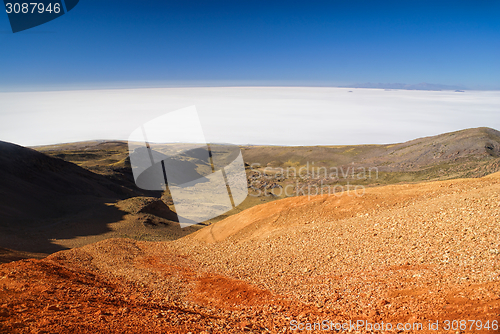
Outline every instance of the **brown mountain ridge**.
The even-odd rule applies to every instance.
[[[171,240],[185,235],[204,226],[196,226],[182,230],[175,223],[175,207],[168,191],[163,193],[142,191],[134,185],[129,161],[127,143],[119,141],[91,141],[47,146],[30,149],[7,143],[0,143],[0,247],[33,252],[51,252],[66,248],[76,247],[111,237],[129,237],[138,240]],[[451,179],[462,177],[480,177],[500,170],[500,132],[489,128],[474,128],[418,139],[404,143],[387,145],[320,146],[306,147],[260,146],[243,146],[242,150],[247,169],[250,196],[239,207],[207,223],[212,223],[260,204],[288,197],[278,192],[285,187],[299,185],[314,186],[324,181],[307,175],[304,179],[294,175],[278,178],[271,171],[293,167],[297,169],[315,163],[314,167],[367,168],[376,167],[377,178],[362,179],[352,178],[325,181],[330,186],[348,182],[369,187],[391,184]]]

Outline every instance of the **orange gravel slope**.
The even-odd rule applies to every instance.
[[[431,323],[439,322],[437,333],[445,333],[446,320],[481,320],[484,325],[489,320],[491,334],[493,321],[500,321],[500,173],[481,178],[369,188],[362,197],[346,194],[338,196],[295,197],[254,207],[173,242],[138,242],[126,239],[111,239],[80,248],[54,254],[43,260],[26,260],[0,265],[0,328],[2,332],[37,333],[93,333],[97,332],[130,333],[160,332],[171,333],[235,333],[292,332],[294,320],[304,324],[326,320],[328,324],[362,321],[373,323],[422,323],[424,330]],[[452,332],[479,332],[469,321],[466,329]],[[364,326],[357,332],[370,332]]]

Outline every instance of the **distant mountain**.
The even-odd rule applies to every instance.
[[[346,86],[342,86],[349,88],[366,88],[389,89],[416,90],[430,90],[434,91],[447,90],[462,90],[467,88],[459,85],[447,85],[424,83],[413,84],[393,83],[357,83],[352,85]]]
[[[482,127],[457,131],[413,140],[403,143],[384,145],[356,145],[300,147],[265,146],[248,146],[243,148],[243,156],[246,163],[250,164],[257,164],[261,166],[286,167],[291,164],[301,166],[315,162],[315,167],[324,166],[329,167],[334,166],[377,167],[379,171],[390,173],[412,173],[410,179],[388,180],[388,183],[407,180],[416,181],[431,179],[446,179],[458,177],[480,177],[500,170],[500,132],[490,128]]]
[[[408,168],[421,168],[435,164],[455,162],[476,161],[487,159],[494,159],[500,157],[500,132],[494,129],[485,127],[468,129],[433,136],[420,138],[396,145],[390,145],[385,147],[386,153],[377,157],[377,160],[383,161],[384,164],[391,163],[389,166],[396,167],[396,166]]]

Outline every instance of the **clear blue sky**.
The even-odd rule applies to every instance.
[[[209,0],[201,1],[179,0],[173,1],[82,0],[71,12],[55,20],[24,32],[12,34],[6,13],[0,13],[0,90],[59,88],[185,85],[342,85],[367,82],[434,83],[452,85],[461,84],[472,88],[500,89],[500,1],[357,1],[353,0],[335,1]]]

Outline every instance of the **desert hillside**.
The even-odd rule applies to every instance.
[[[3,222],[10,221],[51,218],[66,214],[85,207],[90,200],[106,198],[111,199],[124,198],[133,194],[133,190],[118,186],[101,175],[92,173],[72,163],[46,155],[32,149],[5,142],[0,142],[0,172],[1,176],[0,185],[0,212]],[[71,206],[67,206],[73,196],[75,199]]]
[[[356,164],[367,163],[385,165],[387,170],[406,169],[410,168],[414,170],[432,164],[437,164],[457,161],[464,158],[480,158],[485,156],[500,157],[500,132],[492,128],[482,127],[468,129],[415,139],[407,142],[384,145],[354,145],[332,146],[292,146],[288,147],[278,146],[252,146],[244,147],[246,161],[258,162],[262,165],[283,165],[290,161],[304,164],[308,161],[316,161],[331,165],[351,164],[354,158]]]
[[[259,204],[299,195],[302,186],[317,188],[324,193],[328,193],[338,185],[344,187],[348,184],[370,187],[392,184],[443,180],[459,178],[481,177],[500,170],[500,132],[489,127],[467,129],[418,139],[402,143],[383,145],[313,146],[292,147],[288,146],[242,146],[241,150],[247,167],[247,178],[250,196],[236,208],[205,223],[210,224]],[[39,152],[70,162],[130,189],[134,187],[127,143],[122,141],[91,141],[36,147]],[[195,164],[198,172],[203,174],[207,164],[190,154],[181,154],[177,157],[183,161]],[[140,240],[144,234],[151,239],[161,238],[155,231],[131,231],[127,235]],[[170,193],[168,189],[161,195],[163,202],[175,211]],[[178,149],[182,144],[171,145],[173,150]],[[360,170],[371,171],[360,177]],[[153,193],[147,196],[159,197]]]
[[[307,163],[315,162],[315,167],[348,167],[377,167],[381,174],[378,180],[372,180],[372,183],[389,184],[404,181],[438,180],[462,177],[479,177],[500,170],[500,132],[490,128],[483,127],[467,129],[413,140],[407,142],[384,145],[364,145],[297,147],[263,146],[251,146],[243,147],[244,161],[261,166],[270,166],[286,168],[292,166],[303,166]]]
[[[177,221],[177,217],[161,199],[161,192],[150,192],[139,189],[129,180],[127,174],[120,174],[120,163],[116,164],[117,170],[110,174],[104,172],[98,173],[57,157],[44,154],[32,149],[0,141],[0,249],[0,262],[21,258],[40,257],[42,253],[52,253],[59,250],[76,247],[112,237],[130,237],[147,240],[171,240],[192,232],[195,228],[181,230]],[[114,147],[112,143],[105,143],[100,146],[111,152]],[[81,159],[92,158],[93,154],[82,150]]]
[[[346,193],[324,196],[289,198],[253,207],[175,241],[167,242],[141,242],[128,239],[110,239],[95,244],[56,253],[42,260],[26,260],[0,265],[0,328],[5,332],[29,333],[39,331],[65,333],[81,332],[144,333],[193,333],[290,332],[290,321],[309,322],[328,320],[334,323],[353,321],[429,324],[438,320],[442,327],[447,319],[480,319],[485,323],[500,319],[500,173],[485,177],[368,188],[362,197]],[[360,327],[359,332],[369,332]]]

